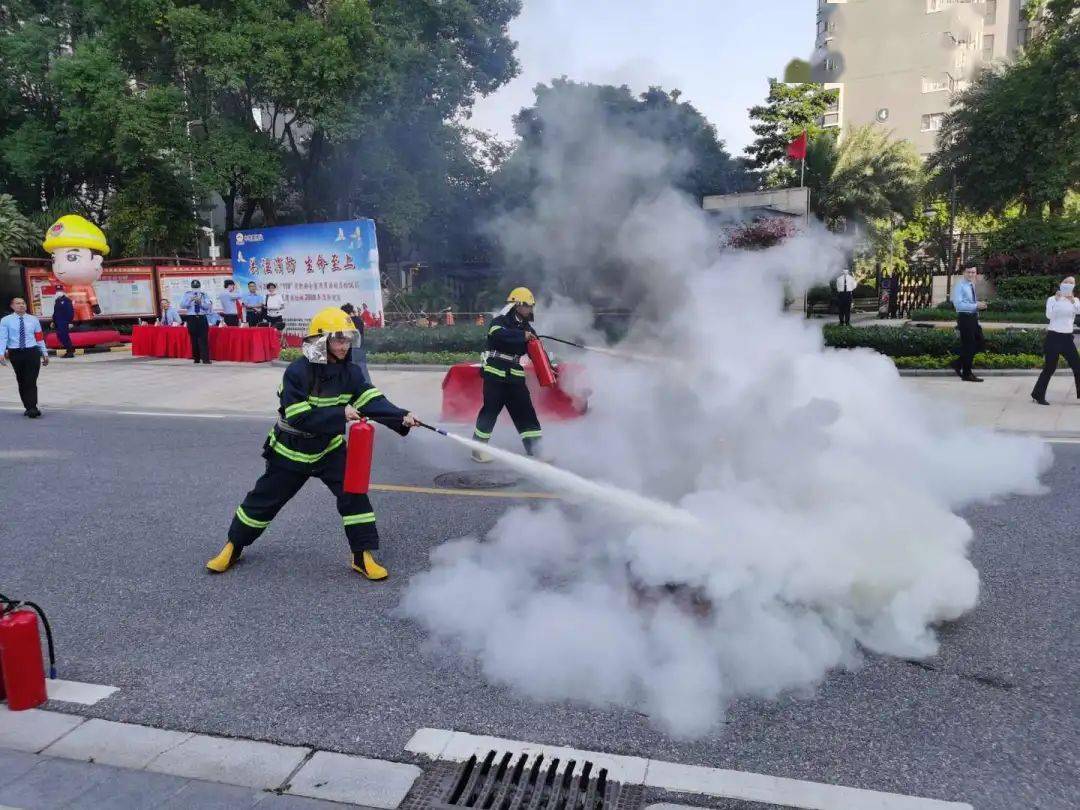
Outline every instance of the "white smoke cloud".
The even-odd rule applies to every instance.
[[[768,697],[811,688],[834,668],[855,666],[862,651],[923,658],[936,652],[935,624],[957,618],[977,604],[980,577],[967,557],[973,533],[955,509],[1010,493],[1036,493],[1050,454],[1039,442],[966,427],[959,412],[925,400],[903,384],[890,360],[867,350],[826,350],[818,325],[782,311],[783,288],[800,289],[836,274],[849,243],[814,229],[765,252],[720,252],[707,216],[665,180],[679,162],[657,143],[607,130],[596,112],[579,106],[545,109],[545,148],[535,159],[542,182],[528,213],[500,220],[497,230],[509,254],[541,268],[551,287],[619,290],[640,297],[639,318],[619,348],[665,358],[658,364],[584,354],[591,393],[589,414],[579,421],[545,428],[547,445],[560,467],[680,506],[706,528],[674,532],[669,523],[627,516],[607,502],[518,507],[507,512],[485,538],[464,538],[434,551],[431,569],[410,582],[402,608],[450,648],[479,660],[486,676],[542,701],[570,700],[640,709],[673,736],[706,735],[722,718],[726,704],[739,696]],[[580,303],[539,307],[540,332],[590,336]]]

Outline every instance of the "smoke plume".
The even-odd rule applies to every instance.
[[[622,349],[665,358],[661,363],[626,362],[599,355],[564,358],[587,364],[591,406],[585,419],[545,427],[546,448],[560,467],[684,509],[704,528],[679,530],[636,509],[587,500],[508,510],[486,537],[456,539],[433,552],[431,569],[410,582],[402,607],[449,648],[479,660],[486,676],[538,700],[617,704],[643,711],[674,737],[704,736],[721,720],[727,703],[739,696],[770,697],[815,686],[832,669],[857,665],[864,651],[915,658],[935,655],[937,624],[956,619],[977,604],[980,577],[968,558],[973,531],[956,512],[964,506],[1011,493],[1036,493],[1050,454],[1039,442],[966,427],[959,412],[925,400],[903,384],[890,360],[869,350],[826,350],[819,325],[783,311],[784,295],[837,275],[849,244],[814,227],[765,252],[721,251],[714,227],[697,204],[666,182],[681,160],[659,143],[608,129],[599,111],[548,98],[542,149],[528,157],[540,181],[527,209],[501,219],[496,230],[508,255],[542,269],[546,288],[631,292],[640,302]],[[547,303],[536,313],[541,332],[587,327],[580,306]]]

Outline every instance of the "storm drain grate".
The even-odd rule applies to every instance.
[[[443,762],[415,800],[407,802],[410,810],[451,810],[457,808],[475,808],[479,810],[637,810],[642,800],[640,786],[625,786],[609,780],[607,769],[588,761],[549,759],[542,755],[516,754],[491,750],[482,759],[477,755],[455,767]]]
[[[435,477],[434,481],[437,486],[449,488],[466,489],[491,489],[511,487],[521,483],[521,478],[511,473],[498,470],[487,470],[483,471],[465,471],[444,473]]]

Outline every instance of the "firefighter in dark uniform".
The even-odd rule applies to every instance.
[[[488,329],[485,361],[482,369],[483,385],[483,404],[476,421],[473,438],[486,444],[490,439],[496,422],[503,408],[507,409],[523,443],[526,453],[531,456],[538,455],[541,429],[526,383],[525,372],[520,363],[521,357],[526,354],[528,341],[539,339],[532,325],[535,298],[529,289],[520,287],[510,291],[507,304],[492,321]],[[474,450],[471,456],[475,462],[484,463],[491,461],[490,455]]]
[[[364,416],[389,427],[404,436],[417,423],[412,414],[393,405],[380,391],[364,379],[361,369],[349,359],[360,338],[347,314],[335,307],[324,309],[313,318],[302,347],[303,356],[290,364],[279,389],[278,421],[265,442],[262,455],[266,460],[266,470],[235,512],[228,534],[228,541],[220,553],[206,564],[209,571],[222,574],[236,562],[245,547],[256,541],[278,513],[311,477],[320,479],[335,496],[352,555],[352,569],[371,580],[383,580],[389,573],[375,561],[372,552],[379,547],[374,511],[367,495],[347,493],[343,488],[346,452],[344,437],[348,423]]]

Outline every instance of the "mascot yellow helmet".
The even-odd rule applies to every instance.
[[[48,229],[42,246],[45,251],[49,253],[65,248],[86,248],[104,255],[108,255],[109,249],[104,232],[93,223],[79,215],[66,215],[61,217]]]

